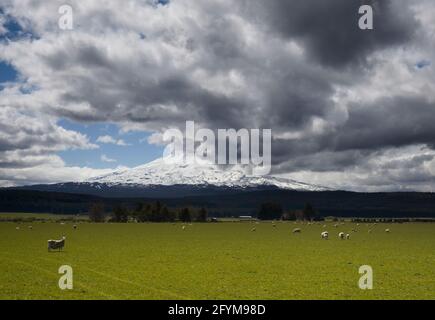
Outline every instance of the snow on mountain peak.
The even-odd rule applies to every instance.
[[[288,179],[271,176],[249,176],[250,167],[240,165],[226,166],[220,166],[210,162],[206,162],[166,161],[169,159],[160,158],[149,163],[130,169],[117,170],[107,175],[92,178],[86,181],[90,183],[104,183],[110,185],[136,185],[151,186],[160,185],[164,186],[179,185],[211,185],[221,187],[251,187],[272,186],[284,189],[312,191],[321,191],[327,189],[322,187],[303,183]]]

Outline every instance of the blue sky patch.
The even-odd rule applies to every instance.
[[[24,38],[37,39],[38,37],[30,31],[24,30],[14,17],[5,14],[3,9],[0,6],[0,16],[1,16],[5,17],[6,23],[4,23],[3,27],[8,31],[4,34],[0,34],[0,42],[3,41],[13,41],[18,40]]]
[[[66,129],[76,131],[87,135],[91,143],[98,144],[101,148],[89,150],[71,150],[63,151],[58,153],[66,163],[67,166],[85,166],[95,168],[115,168],[120,165],[133,167],[147,163],[161,157],[163,153],[163,147],[149,144],[145,141],[151,134],[144,132],[131,132],[120,134],[117,126],[113,124],[103,123],[82,124],[63,119],[57,123]],[[122,140],[128,145],[124,146],[115,144],[97,142],[98,137],[109,136],[117,140]],[[116,160],[116,162],[106,162],[102,160],[103,154],[106,158]]]
[[[8,82],[14,82],[18,80],[18,73],[16,69],[12,66],[6,62],[0,60],[0,90],[1,90],[5,87],[1,84],[4,84]]]
[[[421,69],[426,68],[424,67],[429,67],[431,64],[431,62],[427,60],[422,60],[418,62],[417,61],[416,68]]]

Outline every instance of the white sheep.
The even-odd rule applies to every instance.
[[[251,230],[251,232],[255,232],[256,230],[256,228],[254,226]]]
[[[61,240],[48,240],[48,251],[49,251],[53,250],[58,249],[59,251],[63,249],[65,244],[66,237],[64,235]]]
[[[390,229],[386,229],[385,231],[386,233],[390,233]]]
[[[350,240],[350,235],[348,232],[346,235],[346,240]]]
[[[321,238],[327,240],[328,240],[329,236],[329,235],[328,231],[325,231],[321,233]]]
[[[183,225],[182,228],[183,232],[186,228],[186,226]]]
[[[299,233],[303,232],[302,231],[300,228],[297,228],[293,229],[292,233],[294,234]]]
[[[339,234],[339,238],[343,240],[345,237],[345,236],[344,232],[340,232]]]
[[[17,225],[16,230],[20,230],[20,226],[19,228]]]

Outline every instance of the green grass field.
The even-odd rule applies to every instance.
[[[273,228],[271,222],[255,225],[249,222],[239,223],[192,224],[183,231],[180,224],[100,224],[80,223],[75,231],[71,224],[32,222],[33,230],[29,230],[26,224],[21,224],[18,231],[15,223],[1,222],[0,227],[0,299],[435,299],[435,224],[378,224],[370,235],[366,223],[358,227],[350,222],[335,229],[332,222],[327,223],[327,229],[330,233],[330,241],[320,240],[320,234],[324,226],[288,223],[277,223],[277,228]],[[70,265],[74,272],[74,290],[61,291],[58,286],[58,268],[62,265]],[[359,275],[358,270],[360,265],[371,265],[374,271],[374,290],[361,290],[358,286]],[[47,252],[47,240],[60,237],[66,235],[66,246],[64,252]],[[338,239],[338,231],[349,231],[354,228],[358,229],[349,241]],[[292,234],[291,230],[296,227],[302,228],[302,234]],[[385,228],[391,228],[391,234],[384,233]],[[257,231],[250,232],[254,225]]]

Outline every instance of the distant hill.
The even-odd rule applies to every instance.
[[[359,193],[330,190],[324,187],[302,183],[297,181],[271,176],[249,176],[246,167],[239,165],[223,168],[213,163],[200,163],[168,162],[161,158],[147,164],[130,169],[115,170],[109,174],[82,182],[74,182],[45,185],[38,185],[0,189],[0,211],[25,212],[43,212],[61,214],[72,214],[85,213],[94,202],[103,202],[109,212],[117,203],[133,208],[140,202],[149,202],[158,200],[173,208],[185,206],[206,207],[212,216],[255,215],[262,203],[269,202],[279,203],[286,210],[302,209],[306,203],[311,203],[323,216],[364,217],[435,217],[435,194],[427,193]]]
[[[75,214],[86,213],[92,203],[103,202],[109,212],[118,203],[132,208],[141,202],[149,202],[158,200],[173,208],[185,206],[206,207],[213,216],[235,216],[244,214],[255,215],[263,202],[273,202],[280,203],[285,210],[302,209],[307,202],[311,203],[319,212],[323,216],[360,217],[430,217],[435,218],[435,193],[361,193],[338,191],[300,191],[273,189],[261,190],[250,190],[218,189],[213,192],[209,189],[203,189],[204,193],[193,196],[173,197],[169,195],[165,197],[142,196],[134,197],[102,197],[95,195],[71,193],[16,189],[0,189],[0,212],[24,212],[66,214]]]

